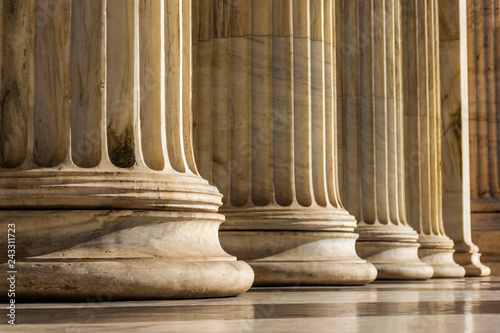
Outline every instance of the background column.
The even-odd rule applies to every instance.
[[[420,260],[417,253],[419,245],[417,241],[418,235],[407,223],[405,209],[405,197],[403,101],[401,31],[401,0],[374,1],[346,0],[341,3],[343,26],[343,52],[340,56],[343,62],[342,92],[343,102],[341,130],[342,140],[345,144],[343,151],[342,190],[346,207],[359,221],[356,231],[361,235],[355,246],[359,255],[374,264],[378,271],[377,279],[428,279],[434,274],[432,268]]]
[[[434,277],[464,277],[465,269],[456,264],[453,259],[453,242],[445,233],[442,216],[441,142],[441,104],[439,70],[439,31],[438,0],[404,0],[404,16],[406,24],[404,26],[403,50],[404,68],[403,72],[404,86],[406,178],[406,201],[409,224],[419,233],[419,257],[434,268]]]
[[[455,243],[454,260],[466,269],[466,276],[484,276],[490,274],[490,269],[481,263],[479,249],[472,241],[471,236],[469,145],[469,121],[463,121],[469,119],[468,89],[467,74],[467,14],[466,0],[440,0],[439,4],[440,44],[440,61],[442,112],[442,123],[443,207],[443,214],[444,224],[448,234]]]
[[[95,0],[22,1],[6,0],[1,3],[1,38],[0,181],[0,223],[3,236],[8,224],[15,224],[16,247],[17,297],[48,300],[52,298],[81,299],[88,297],[109,300],[117,299],[226,296],[242,293],[251,286],[253,274],[249,266],[226,254],[220,246],[217,236],[218,228],[224,217],[216,212],[221,203],[221,193],[199,176],[194,163],[191,139],[191,10],[189,1]],[[7,271],[6,251],[1,254],[1,270]],[[0,237],[0,247],[6,248],[7,237]],[[4,278],[0,285],[7,286]]]
[[[219,235],[224,248],[230,253],[248,262],[255,271],[257,284],[265,285],[296,284],[359,284],[371,282],[376,276],[375,268],[357,256],[354,245],[357,235],[353,231],[357,222],[342,206],[338,197],[336,155],[336,134],[334,2],[318,0],[269,0],[197,1],[198,28],[195,40],[197,52],[195,129],[197,140],[197,159],[201,173],[215,184],[224,195],[222,212],[226,215],[226,222]]]
[[[475,242],[482,250],[482,259],[492,270],[493,275],[500,276],[500,244],[498,240],[500,236],[500,118],[500,44],[497,37],[500,32],[500,4],[494,1],[474,0],[467,0],[468,44],[468,69],[470,145],[470,164],[472,235]]]

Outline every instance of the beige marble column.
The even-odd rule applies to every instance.
[[[466,0],[440,0],[439,4],[440,68],[441,81],[442,121],[443,210],[443,219],[447,233],[455,243],[454,260],[466,269],[466,276],[482,276],[489,275],[490,269],[481,263],[479,249],[472,241],[471,236],[470,188],[469,157],[469,122],[462,119],[469,119],[467,66],[467,17]]]
[[[474,241],[481,249],[483,253],[482,259],[492,270],[493,275],[500,275],[500,244],[498,240],[500,236],[500,181],[499,177],[500,165],[500,44],[497,38],[500,31],[500,4],[494,1],[476,0],[467,0],[468,40],[468,68],[470,147],[470,165],[472,234]]]
[[[219,235],[224,249],[249,263],[255,271],[257,285],[318,284],[361,284],[371,282],[376,276],[375,267],[356,256],[355,244],[358,235],[353,232],[357,222],[341,205],[337,189],[336,139],[334,2],[319,0],[269,0],[196,1],[198,22],[195,40],[197,51],[195,134],[197,138],[197,160],[201,174],[213,182],[224,195],[222,211],[227,220]]]
[[[242,293],[252,285],[253,274],[249,266],[224,252],[219,243],[217,233],[224,216],[216,212],[221,204],[221,193],[199,176],[194,163],[191,138],[191,6],[189,1],[117,0],[27,1],[5,0],[0,4],[1,22],[0,197],[1,248],[7,249],[7,227],[15,223],[15,268],[7,268],[7,250],[1,253],[0,270],[17,270],[16,297],[35,299],[85,299],[89,296],[100,300],[226,296]],[[3,291],[7,284],[4,278],[0,284]]]
[[[453,261],[454,243],[445,233],[442,215],[441,140],[441,110],[439,68],[439,29],[438,0],[403,0],[405,21],[403,37],[404,62],[403,77],[405,122],[406,202],[408,222],[419,233],[419,258],[434,268],[434,277],[464,277],[465,269]]]
[[[374,264],[378,271],[377,279],[427,279],[433,275],[433,269],[419,259],[417,252],[419,245],[417,241],[419,235],[407,224],[405,207],[404,134],[404,120],[402,72],[401,0],[371,1],[353,0],[344,0],[341,5],[343,25],[343,52],[341,56],[344,69],[342,81],[343,111],[343,121],[340,125],[345,146],[343,152],[343,199],[349,212],[355,215],[359,222],[356,231],[361,235],[355,246],[359,255]]]

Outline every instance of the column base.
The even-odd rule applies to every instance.
[[[124,260],[100,260],[95,262],[75,261],[26,261],[18,262],[16,266],[17,273],[16,280],[16,298],[42,301],[59,300],[76,300],[95,299],[103,301],[149,299],[168,299],[234,296],[242,293],[249,289],[252,283],[251,270],[246,263],[239,261],[224,262],[220,261],[211,261],[190,262],[150,259],[126,259]],[[3,263],[0,267],[4,272],[8,271],[7,265]],[[8,285],[3,283],[2,290],[9,290]]]
[[[460,265],[464,267],[466,272],[465,275],[467,277],[476,277],[489,276],[491,272],[490,268],[482,264],[480,259],[481,255],[477,246],[473,244],[470,245],[464,242],[455,242],[455,249],[454,260]]]
[[[15,266],[10,269],[7,254],[2,253],[0,259],[0,269],[4,271],[16,270],[16,298],[34,300],[83,300],[91,298],[105,301],[135,299],[191,298],[231,296],[240,294],[249,289],[253,280],[253,272],[249,266],[224,252],[220,246],[217,233],[224,216],[216,213],[123,210],[45,210],[0,211],[0,223],[2,230],[7,230],[9,224],[15,224]],[[1,290],[8,290],[8,280],[4,279],[0,282]],[[6,237],[0,241],[0,247],[7,248]]]
[[[356,250],[360,256],[373,264],[376,268],[378,272],[377,279],[412,280],[424,280],[433,277],[433,271],[432,267],[420,260],[418,254],[419,243],[416,241],[418,237],[415,231],[409,227],[405,226],[369,225],[363,224],[355,230],[360,234],[360,238],[356,244]]]
[[[455,251],[453,248],[453,241],[446,236],[440,235],[420,235],[419,240],[421,245],[418,251],[418,254],[421,260],[432,267],[434,271],[433,278],[457,278],[465,276],[465,269],[453,260],[453,255]]]
[[[481,262],[482,262],[491,269],[491,276],[500,276],[500,242],[498,241],[500,238],[500,213],[497,211],[500,210],[500,204],[497,198],[492,205],[492,209],[496,210],[494,212],[488,211],[484,212],[480,211],[476,212],[472,212],[471,216],[472,222],[472,239],[481,251]],[[481,208],[473,206],[475,209]]]
[[[355,251],[355,241],[359,235],[353,233],[333,232],[295,231],[224,231],[219,234],[223,248],[230,253],[245,261],[254,269],[255,275],[254,285],[262,286],[293,285],[360,285],[372,282],[377,274],[375,267],[366,261],[358,257]]]

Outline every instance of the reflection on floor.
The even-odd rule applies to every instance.
[[[17,326],[6,325],[5,312],[1,312],[4,323],[0,323],[0,332],[208,332],[403,332],[500,332],[500,278],[437,279],[421,282],[376,282],[367,286],[347,287],[312,287],[254,288],[240,297],[217,299],[124,302],[103,302],[107,300],[89,300],[84,303],[64,303],[50,304],[46,303],[18,304],[17,309]]]

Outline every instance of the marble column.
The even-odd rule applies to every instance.
[[[470,172],[472,227],[472,236],[477,245],[482,249],[484,262],[491,267],[494,275],[500,275],[500,244],[498,240],[500,236],[500,145],[500,44],[497,37],[500,32],[500,3],[494,1],[476,0],[467,0],[468,38],[468,69],[470,145]]]
[[[0,205],[1,249],[7,249],[7,228],[15,229],[15,266],[7,267],[7,251],[2,251],[0,268],[3,272],[17,270],[16,298],[44,299],[95,299],[100,300],[203,297],[236,295],[247,290],[252,283],[253,273],[248,265],[225,253],[219,243],[217,233],[224,216],[216,212],[221,204],[221,194],[198,175],[192,151],[191,100],[191,6],[189,1],[120,0],[94,1],[79,0],[35,1],[3,0],[0,7],[1,15]],[[2,290],[7,290],[6,279],[1,279]]]
[[[353,232],[357,221],[341,205],[337,189],[336,136],[334,2],[319,0],[245,0],[215,1],[197,1],[197,30],[195,40],[197,51],[195,134],[197,138],[197,160],[201,174],[213,182],[224,195],[222,208],[226,221],[219,234],[224,249],[249,263],[255,271],[257,285],[279,285],[302,284],[318,285],[339,284],[364,284],[372,281],[376,275],[376,268],[357,256],[354,245],[358,235]]]
[[[442,135],[443,219],[447,233],[455,243],[455,251],[454,258],[456,262],[464,267],[466,271],[466,276],[484,276],[490,274],[490,269],[481,263],[479,249],[472,241],[471,236],[469,145],[469,122],[461,119],[469,120],[467,61],[467,17],[466,0],[439,0],[439,13],[440,63],[442,114]]]
[[[404,134],[404,124],[402,71],[401,0],[371,1],[353,0],[344,0],[341,5],[343,24],[343,52],[341,56],[344,68],[341,91],[343,98],[343,121],[340,125],[342,138],[345,145],[343,152],[343,197],[347,210],[359,220],[356,231],[361,235],[355,247],[359,255],[374,264],[378,271],[377,279],[427,279],[433,275],[433,269],[418,258],[418,234],[407,224],[405,208]]]
[[[418,251],[420,259],[433,267],[434,273],[433,277],[464,277],[465,269],[453,261],[454,243],[445,233],[442,215],[441,140],[441,110],[439,68],[439,29],[438,0],[403,0],[405,21],[403,37],[404,62],[403,75],[405,123],[406,198],[408,222],[418,232],[420,247]]]

